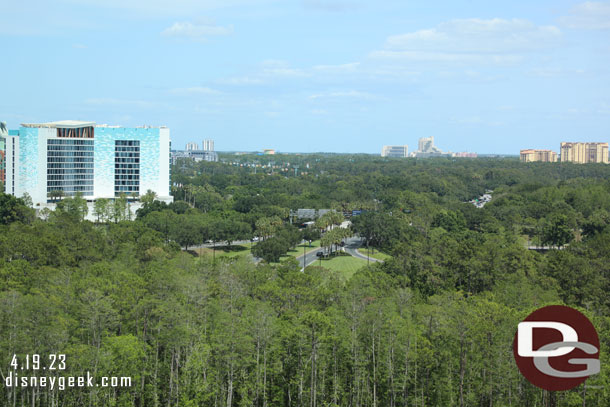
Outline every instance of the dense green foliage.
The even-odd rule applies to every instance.
[[[101,203],[96,224],[84,220],[80,198],[68,198],[45,220],[36,219],[22,201],[0,193],[0,370],[5,377],[13,355],[65,353],[67,370],[46,375],[131,376],[131,388],[87,388],[60,391],[0,388],[2,405],[67,406],[424,406],[583,406],[603,406],[610,400],[609,350],[610,334],[610,165],[519,164],[516,160],[389,160],[359,156],[275,156],[309,170],[304,174],[247,165],[271,158],[244,156],[235,162],[187,164],[173,169],[177,202],[167,206],[150,198],[132,221],[112,216]],[[512,341],[518,322],[537,307],[561,303],[578,308],[591,318],[600,335],[602,372],[588,380],[588,388],[550,394],[533,387],[520,374],[512,357]],[[273,265],[279,255],[256,264],[248,257],[196,257],[184,249],[209,241],[220,242],[260,237],[260,255],[285,251],[305,237],[289,225],[289,211],[300,208],[348,210],[364,208],[368,212],[353,218],[353,230],[393,257],[384,263],[365,267],[348,279],[340,272],[310,266],[303,273],[294,259]],[[480,209],[467,202],[493,189],[493,200]],[[342,220],[329,217],[315,225],[330,228]],[[336,244],[340,232],[327,232],[321,239]],[[528,250],[529,246],[548,246],[545,251]]]

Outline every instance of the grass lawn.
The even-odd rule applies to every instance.
[[[294,249],[289,250],[285,255],[280,256],[279,262],[275,263],[270,264],[277,265],[283,261],[289,258],[296,258],[303,255],[303,247],[305,247],[305,251],[308,252],[316,249],[320,247],[320,241],[316,240],[311,243],[310,247],[308,243],[306,244],[300,244]]]
[[[370,248],[370,257],[376,259],[385,261],[392,258],[392,256],[373,248]],[[365,248],[359,248],[358,251],[361,255],[367,256],[367,249]]]
[[[282,256],[282,259],[288,256],[297,257],[303,255],[303,247],[305,247],[305,251],[308,252],[312,250],[320,247],[320,240],[316,240],[311,243],[311,247],[308,243],[306,244],[301,244],[299,245],[294,249],[289,250],[285,256]]]
[[[322,267],[331,270],[336,271],[341,273],[346,281],[357,271],[363,267],[367,267],[367,261],[363,260],[347,255],[342,255],[333,257],[329,259],[322,259],[321,264]],[[320,261],[318,260],[310,266],[320,266]]]
[[[226,246],[216,246],[216,257],[232,257],[245,256],[249,254],[252,243],[246,243],[246,244]],[[200,256],[213,256],[213,248],[198,248],[192,250]]]

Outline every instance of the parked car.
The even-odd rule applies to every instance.
[[[317,257],[322,257],[324,255],[323,251],[318,251],[316,254]]]

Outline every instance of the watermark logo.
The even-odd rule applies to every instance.
[[[513,352],[518,367],[521,372],[532,384],[545,390],[554,391],[568,390],[581,384],[591,375],[599,373],[600,369],[599,354],[599,338],[593,325],[586,316],[573,308],[556,305],[541,308],[530,314],[523,322],[519,323],[513,344]]]

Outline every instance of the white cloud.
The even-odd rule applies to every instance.
[[[359,7],[359,3],[353,1],[343,0],[303,0],[303,4],[306,8],[313,9],[336,12],[346,11],[353,10]]]
[[[209,22],[198,23],[186,22],[176,22],[170,27],[164,30],[161,34],[168,37],[180,37],[189,38],[195,40],[203,40],[213,36],[225,36],[233,33],[233,26],[219,26]]]
[[[520,55],[505,55],[483,54],[469,54],[465,53],[437,52],[415,51],[375,51],[369,55],[374,58],[408,59],[414,61],[427,62],[491,62],[497,64],[511,64],[519,62],[524,58]]]
[[[561,32],[556,26],[538,26],[527,20],[517,19],[508,20],[496,18],[487,20],[479,19],[459,19],[441,23],[437,27],[388,37],[383,51],[375,51],[370,55],[377,58],[401,58],[419,61],[458,62],[474,62],[511,63],[518,62],[522,58],[521,53],[539,50],[556,44],[561,37]]]
[[[216,90],[207,87],[203,87],[197,86],[199,87],[177,88],[171,89],[170,92],[175,94],[188,95],[213,95],[220,94],[220,92]]]
[[[89,98],[83,102],[88,105],[99,106],[129,107],[133,108],[148,109],[160,106],[156,103],[142,100],[134,100],[111,98]]]
[[[478,116],[469,116],[467,117],[452,117],[450,120],[451,123],[470,126],[489,126],[496,127],[503,126],[506,124],[501,121],[494,121],[486,120]]]
[[[174,0],[170,1],[164,0],[64,0],[67,4],[74,3],[80,6],[85,5],[97,6],[109,9],[124,10],[140,17],[153,16],[183,16],[220,9],[232,7],[259,6],[273,2],[275,0]]]
[[[309,98],[314,100],[317,99],[342,98],[352,98],[371,99],[376,97],[369,93],[352,90],[347,91],[341,91],[329,92],[310,95]]]
[[[269,76],[296,77],[304,77],[311,75],[301,69],[293,68],[286,61],[278,60],[267,60],[262,63],[263,69],[263,74]]]
[[[599,104],[601,105],[597,111],[598,113],[606,115],[610,114],[610,103],[603,102]]]
[[[554,67],[548,67],[544,68],[540,67],[529,70],[529,74],[535,76],[551,78],[554,77],[566,76],[570,76],[575,77],[579,75],[583,75],[587,73],[584,69],[569,69]]]
[[[329,73],[336,73],[340,74],[345,73],[352,73],[357,71],[360,64],[358,61],[353,63],[349,63],[336,65],[317,65],[313,67],[313,70],[320,72]]]
[[[560,18],[560,23],[570,28],[583,29],[590,29],[594,30],[599,29],[610,29],[610,2],[596,2],[588,1],[577,5],[571,10],[568,16]]]
[[[246,76],[241,77],[233,77],[220,79],[215,82],[226,85],[237,85],[235,86],[244,85],[259,85],[265,83],[261,78]]]

